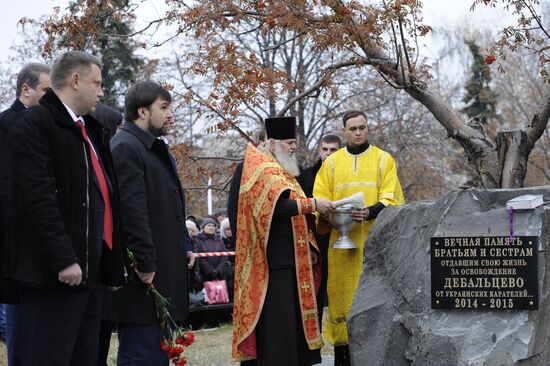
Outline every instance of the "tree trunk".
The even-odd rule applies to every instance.
[[[427,90],[422,88],[408,87],[404,90],[415,99],[425,106],[442,126],[447,130],[449,136],[457,141],[462,146],[469,161],[475,168],[479,175],[481,182],[482,188],[499,188],[500,169],[498,159],[497,151],[492,141],[488,138],[484,129],[472,127],[464,123],[455,111],[448,105]]]
[[[523,187],[523,183],[527,172],[527,162],[532,148],[528,141],[528,137],[526,131],[522,130],[515,130],[511,131],[498,132],[496,137],[499,166],[501,170],[500,179],[500,188],[518,188]]]

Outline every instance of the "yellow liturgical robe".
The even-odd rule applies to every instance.
[[[364,192],[364,206],[371,206],[379,202],[387,206],[399,205],[404,204],[404,198],[397,174],[395,160],[386,152],[372,145],[362,153],[355,155],[350,154],[346,148],[340,149],[325,160],[316,177],[313,192],[315,198],[324,198],[334,201],[347,197],[358,192]],[[326,340],[333,345],[348,345],[348,336],[346,323],[362,269],[363,247],[373,220],[356,224],[349,236],[357,245],[358,249],[334,249],[330,247],[328,253],[328,279],[327,286],[329,310],[324,332]],[[332,228],[330,236],[330,246],[334,243],[340,234]]]

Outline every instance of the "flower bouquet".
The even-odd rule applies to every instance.
[[[194,335],[191,331],[186,331],[175,323],[168,310],[168,307],[170,303],[169,299],[160,294],[152,283],[148,285],[147,294],[153,297],[157,316],[160,322],[161,329],[163,330],[163,338],[160,344],[160,348],[167,354],[168,358],[174,365],[179,366],[184,365],[188,362],[183,354],[184,348],[190,346],[194,341]],[[137,261],[132,252],[128,249],[128,256],[130,260],[130,267],[137,270]]]

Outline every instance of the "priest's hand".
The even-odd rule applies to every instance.
[[[328,212],[335,209],[336,208],[334,202],[331,201],[323,198],[317,198],[315,199],[316,203],[316,209],[320,214],[324,216],[328,214]]]
[[[365,207],[361,210],[353,211],[350,215],[354,221],[359,222],[366,221],[369,215],[369,209]]]

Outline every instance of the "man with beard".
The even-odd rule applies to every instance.
[[[236,258],[233,321],[232,361],[241,361],[243,365],[270,365],[303,366],[321,362],[320,349],[323,344],[320,332],[316,298],[320,277],[319,253],[313,232],[315,211],[325,214],[334,207],[330,200],[307,198],[295,178],[300,173],[295,155],[296,145],[296,117],[266,118],[266,140],[256,148],[251,143],[247,146],[243,163],[238,165],[230,187],[228,206],[228,214],[233,232],[236,236]]]
[[[364,193],[364,208],[351,213],[352,218],[360,224],[356,224],[348,236],[357,244],[357,249],[340,249],[328,248],[328,317],[324,331],[325,339],[335,347],[335,366],[350,366],[350,358],[348,344],[347,320],[362,269],[363,257],[363,247],[371,225],[382,209],[388,206],[404,204],[404,199],[397,174],[395,160],[386,152],[369,144],[367,140],[368,129],[366,115],[359,111],[350,111],[343,116],[344,132],[347,142],[346,147],[329,156],[322,165],[315,180],[313,195],[318,199],[323,198],[336,201],[359,192]],[[330,232],[330,244],[334,243],[340,235],[335,229],[331,229],[326,217],[321,215],[319,223],[319,233]]]
[[[194,260],[192,243],[185,225],[185,204],[183,192],[174,161],[162,136],[166,133],[167,126],[173,119],[170,93],[160,85],[150,80],[135,84],[128,90],[125,99],[125,123],[120,131],[111,139],[111,148],[120,185],[124,230],[126,244],[137,260],[137,267],[132,275],[134,282],[113,293],[114,320],[118,322],[119,351],[117,365],[163,366],[168,364],[167,355],[160,349],[161,327],[155,311],[154,299],[148,293],[148,287],[151,283],[164,296],[170,299],[169,312],[176,323],[185,320],[188,314],[188,267],[192,268]]]

